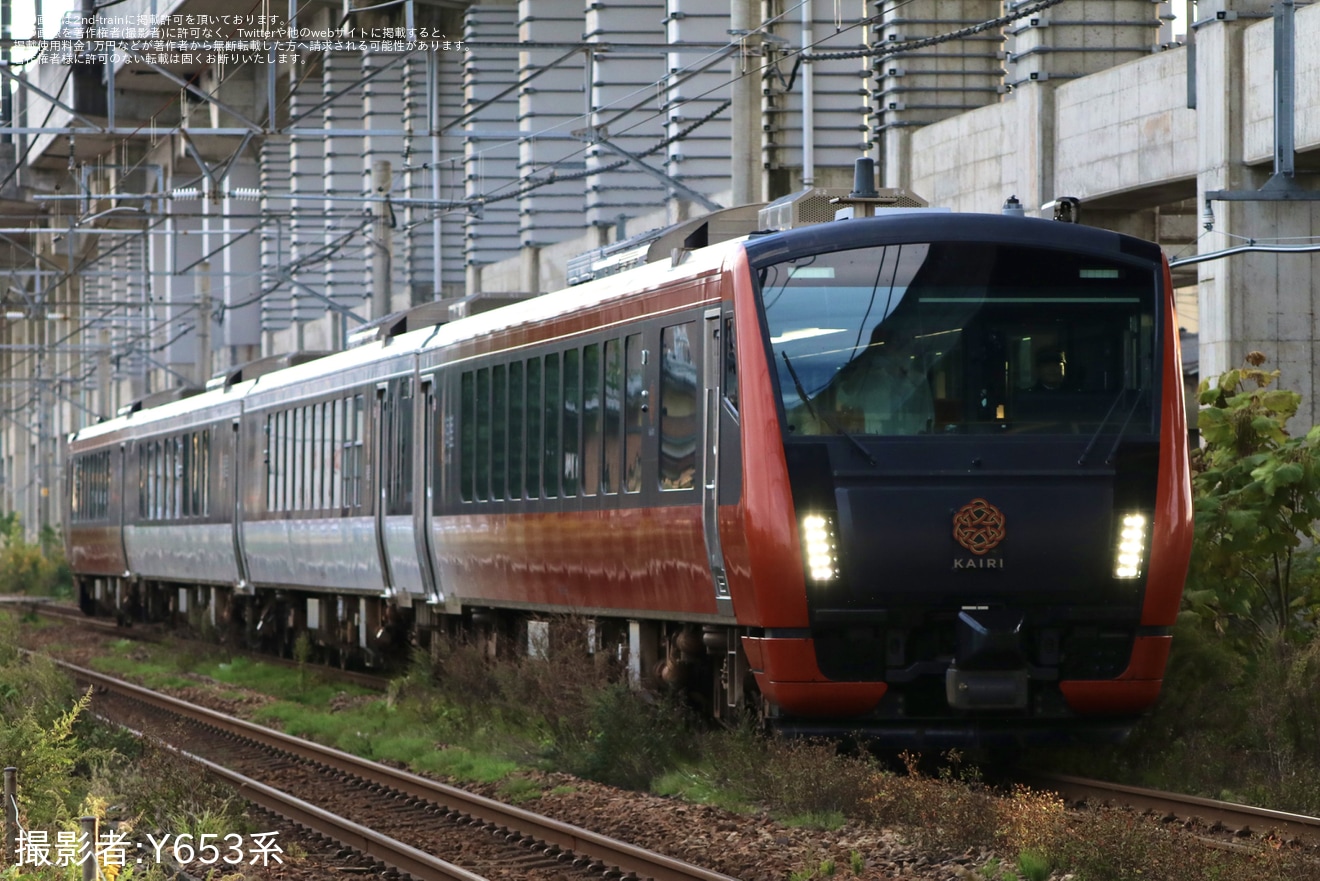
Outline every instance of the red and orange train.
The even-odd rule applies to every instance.
[[[404,333],[262,375],[237,373],[204,393],[129,413],[71,437],[67,544],[85,606],[133,617],[198,614],[285,649],[305,630],[324,648],[370,661],[439,631],[466,629],[517,647],[536,644],[562,614],[589,621],[594,650],[615,653],[639,680],[659,676],[703,692],[716,713],[759,711],[784,729],[865,731],[898,741],[934,743],[1123,727],[1153,703],[1160,688],[1190,548],[1191,512],[1177,329],[1167,263],[1156,245],[1110,232],[1053,221],[915,211],[745,236],[492,312]]]

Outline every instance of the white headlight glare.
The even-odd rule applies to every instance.
[[[1144,565],[1144,556],[1146,545],[1146,517],[1141,514],[1126,514],[1123,518],[1116,549],[1114,576],[1121,579],[1133,579],[1141,576]]]
[[[807,572],[812,582],[823,583],[831,581],[837,576],[837,545],[833,524],[830,518],[821,515],[809,514],[803,517],[801,523],[801,536]]]

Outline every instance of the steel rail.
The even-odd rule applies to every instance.
[[[1199,819],[1212,827],[1216,824],[1229,831],[1243,836],[1279,832],[1308,844],[1320,844],[1320,818],[1201,797],[1179,794],[1067,775],[1032,772],[1023,776],[1028,781],[1056,791],[1067,799],[1090,800],[1106,799],[1127,804],[1133,807],[1155,811],[1184,820]]]
[[[628,874],[657,881],[737,881],[731,877],[621,841],[394,768],[228,716],[59,660],[54,662],[85,682],[131,697],[146,704],[205,723],[220,730],[325,766],[335,771],[376,783],[403,795],[438,804],[448,810],[517,833]]]
[[[246,800],[316,834],[325,835],[376,862],[384,863],[421,881],[488,881],[485,878],[383,834],[261,783],[251,778],[188,751],[169,747],[176,754],[226,781]],[[130,732],[141,739],[145,734],[129,727]]]

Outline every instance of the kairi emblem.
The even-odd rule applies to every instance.
[[[1003,569],[1005,561],[1001,558],[985,557],[987,553],[1000,544],[1006,538],[1006,519],[1002,511],[983,498],[975,498],[957,511],[953,517],[953,538],[974,557],[968,558],[954,558],[953,569]]]

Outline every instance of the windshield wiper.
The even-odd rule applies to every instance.
[[[1077,466],[1082,466],[1091,452],[1096,442],[1107,425],[1116,408],[1126,395],[1128,389],[1122,388],[1111,404],[1101,422],[1089,440],[1077,462]],[[1105,459],[1105,464],[1111,464],[1113,456],[1142,397],[1142,390],[1137,389],[1132,405],[1128,408],[1127,413],[1116,439]]]
[[[870,452],[851,434],[838,425],[831,417],[817,411],[807,394],[785,350],[780,352],[792,379],[796,392],[802,403],[806,406],[812,417],[818,421],[822,421],[837,434],[846,438],[868,461],[873,466],[877,466],[877,462]]]
[[[1135,394],[1133,404],[1128,410],[1123,423],[1119,430],[1118,434],[1105,459],[1105,464],[1112,464],[1113,458],[1128,427],[1137,407],[1141,401],[1145,391],[1138,389]]]

